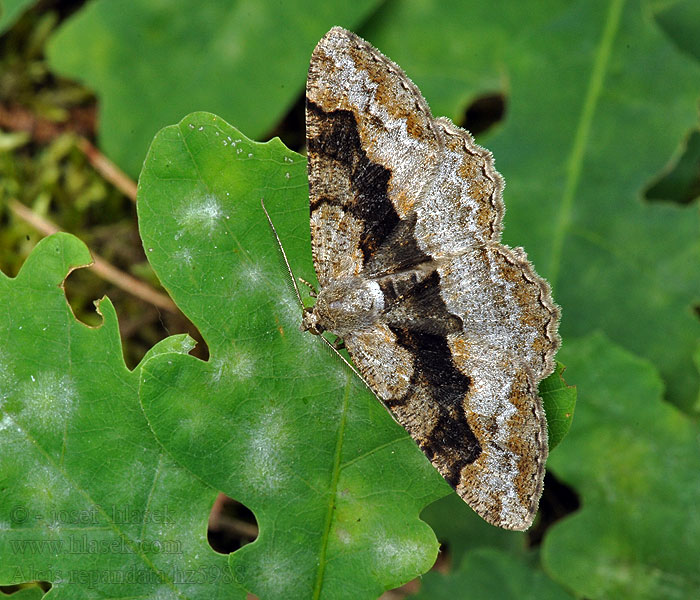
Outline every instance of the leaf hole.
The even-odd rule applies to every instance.
[[[4,595],[11,596],[17,593],[30,588],[39,588],[43,595],[51,589],[52,585],[49,581],[41,581],[35,581],[3,586],[4,585],[0,585],[0,595]]]
[[[76,319],[87,326],[98,327],[102,326],[103,319],[96,310],[94,302],[96,298],[100,298],[108,294],[112,296],[112,291],[107,283],[88,268],[80,268],[72,271],[64,281],[64,289],[67,301]]]
[[[263,137],[265,141],[278,136],[289,149],[302,153],[305,147],[306,141],[305,108],[305,94],[300,94],[297,98],[284,117],[273,130]]]
[[[467,107],[460,125],[472,133],[472,135],[477,136],[487,131],[504,119],[506,111],[506,97],[501,93],[488,93],[477,98]]]
[[[181,313],[173,313],[165,311],[131,294],[127,290],[110,284],[95,273],[92,267],[77,269],[71,272],[64,282],[64,289],[67,301],[76,319],[89,327],[101,327],[103,320],[101,316],[95,309],[95,300],[107,296],[117,311],[122,348],[125,362],[129,369],[135,368],[149,349],[168,336],[180,333],[187,333],[197,342],[190,354],[204,361],[208,360],[209,354],[208,348],[197,328]],[[127,273],[131,270],[127,264],[121,269]],[[144,275],[139,278],[148,282],[148,276]],[[132,270],[138,271],[139,265],[135,265]]]
[[[258,535],[258,525],[254,515],[247,507],[223,494],[219,494],[210,513],[207,537],[210,545],[215,551],[224,554],[229,554],[256,539]]]
[[[574,489],[557,479],[551,472],[547,471],[545,475],[544,490],[539,506],[539,517],[532,528],[526,532],[529,547],[533,547],[541,544],[544,534],[553,524],[580,509],[580,498]]]
[[[688,204],[700,197],[700,131],[694,129],[686,138],[684,147],[677,158],[671,160],[664,169],[647,188],[644,193],[645,200],[658,201],[673,202],[681,204]]]

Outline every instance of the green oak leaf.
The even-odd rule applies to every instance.
[[[601,328],[615,341],[655,362],[665,378],[669,399],[687,411],[694,405],[700,380],[690,358],[700,333],[700,321],[691,308],[700,301],[697,282],[700,277],[700,221],[696,205],[683,206],[643,201],[643,192],[664,168],[697,121],[700,66],[678,50],[658,26],[646,0],[556,0],[492,3],[455,0],[408,0],[386,4],[360,32],[408,73],[422,90],[435,114],[462,120],[467,100],[498,91],[506,96],[505,120],[485,142],[506,182],[505,242],[524,246],[538,271],[553,283],[554,299],[563,307],[562,336],[580,336]]]
[[[239,584],[262,598],[371,598],[428,570],[436,558],[437,542],[430,528],[418,518],[422,508],[451,491],[410,438],[351,371],[319,339],[299,330],[301,310],[260,200],[268,210],[295,276],[315,282],[310,247],[306,161],[275,139],[265,144],[252,142],[221,119],[208,113],[196,113],[159,133],[150,149],[139,183],[138,210],[141,235],[151,264],[171,296],[200,330],[209,347],[210,359],[206,363],[184,354],[162,354],[148,361],[142,370],[141,401],[155,435],[178,461],[211,485],[250,507],[260,526],[259,539],[231,555],[231,566]]]
[[[556,447],[568,433],[572,425],[577,395],[576,388],[567,384],[563,376],[565,368],[561,363],[557,362],[555,371],[548,377],[540,382],[539,389],[548,423],[548,441],[550,451]]]
[[[566,440],[550,458],[551,467],[558,477],[580,492],[582,507],[578,512],[556,523],[546,534],[542,553],[544,564],[551,577],[573,590],[580,598],[674,599],[697,598],[700,594],[700,574],[697,560],[700,555],[700,478],[700,439],[698,426],[674,407],[662,401],[663,385],[658,373],[650,363],[611,343],[601,333],[575,341],[569,340],[560,353],[570,375],[576,379],[581,399],[577,406],[576,423]]]
[[[517,557],[495,548],[482,548],[468,552],[460,565],[450,573],[446,574],[431,572],[423,578],[420,592],[411,598],[418,600],[452,600],[463,597],[472,600],[570,600],[574,598],[564,588],[550,579],[540,570],[531,566],[521,557]]]
[[[29,8],[37,0],[0,0],[0,33],[1,33],[10,28],[25,9]]]
[[[694,364],[696,369],[700,374],[700,342],[699,342],[694,353],[693,358]],[[699,390],[696,405],[695,403],[696,410],[700,411],[700,390]]]
[[[106,297],[97,305],[104,322],[96,329],[75,320],[61,286],[69,271],[92,262],[85,244],[67,234],[56,234],[39,242],[15,279],[0,275],[0,474],[0,584],[6,585],[38,580],[51,581],[51,599],[162,597],[183,599],[214,598],[245,598],[245,593],[233,583],[225,558],[212,550],[206,539],[207,519],[217,493],[173,462],[156,441],[138,404],[138,369],[130,372],[124,364],[115,309]],[[180,336],[150,350],[151,359],[161,351],[186,350],[187,342]]]
[[[659,5],[655,16],[659,24],[667,34],[679,47],[697,60],[700,60],[700,40],[697,34],[700,23],[700,4],[694,0],[679,0],[672,2],[659,2],[655,3]]]
[[[182,115],[199,109],[215,112],[237,123],[249,136],[260,137],[270,132],[293,105],[302,91],[310,55],[317,41],[334,25],[354,26],[377,6],[379,0],[360,0],[350,3],[292,0],[244,0],[236,1],[96,0],[89,3],[62,26],[47,48],[49,61],[54,71],[83,82],[97,93],[100,100],[100,141],[102,149],[125,170],[133,175],[137,174],[151,139],[160,128],[180,119]]]
[[[524,553],[528,533],[509,531],[492,526],[476,515],[461,499],[457,494],[450,494],[427,507],[420,515],[433,529],[439,541],[447,547],[451,564],[455,565],[459,564],[465,555],[472,550],[484,547],[494,548],[515,554]]]

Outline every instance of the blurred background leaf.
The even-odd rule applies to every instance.
[[[35,0],[2,0],[0,3],[0,33],[1,33],[13,25],[16,19],[23,10],[35,2]]]
[[[575,426],[565,441],[550,458],[549,465],[561,479],[581,492],[582,509],[552,526],[544,540],[543,557],[546,570],[555,579],[575,592],[578,597],[634,599],[695,598],[700,590],[700,575],[697,568],[697,558],[700,554],[700,516],[696,509],[700,502],[700,438],[697,424],[675,408],[662,401],[663,384],[656,369],[647,361],[633,355],[608,340],[600,333],[578,340],[570,340],[559,355],[567,363],[567,374],[576,381],[581,397],[577,407]]]
[[[415,600],[453,600],[464,597],[470,600],[569,600],[573,598],[564,588],[550,580],[542,571],[529,564],[522,558],[494,549],[485,548],[468,553],[462,562],[447,576],[431,573],[424,577],[420,592],[415,596]]]
[[[357,0],[351,3],[312,0],[213,2],[157,0],[97,0],[85,6],[52,40],[48,48],[49,63],[56,72],[81,81],[96,92],[100,99],[100,145],[107,154],[133,176],[139,173],[149,142],[159,129],[196,110],[215,112],[235,124],[249,137],[260,138],[271,132],[302,93],[311,50],[326,31],[337,24],[353,29],[377,7],[378,0]]]
[[[700,21],[700,4],[692,0],[685,0],[671,1],[659,0],[651,4],[657,7],[655,14],[656,20],[670,38],[676,43],[679,48],[697,60],[700,60],[700,38],[697,34]]]

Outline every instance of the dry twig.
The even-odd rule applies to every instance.
[[[107,281],[133,295],[162,309],[175,314],[179,314],[179,309],[169,297],[157,291],[147,284],[125,273],[92,252],[94,272]],[[61,231],[58,226],[37,214],[26,206],[15,199],[8,199],[8,206],[13,213],[20,218],[45,235],[49,235]]]

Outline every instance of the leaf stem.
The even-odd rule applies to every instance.
[[[135,202],[137,193],[137,186],[135,182],[122,171],[90,142],[86,137],[79,136],[77,140],[77,145],[80,150],[85,156],[95,170],[107,181],[111,183],[126,196]]]
[[[179,310],[171,299],[157,291],[147,284],[120,270],[104,259],[92,252],[93,260],[93,271],[99,276],[123,290],[159,308],[175,314],[180,314]],[[11,198],[7,202],[8,206],[13,213],[43,234],[49,236],[62,230],[58,226],[36,213],[16,199]]]

